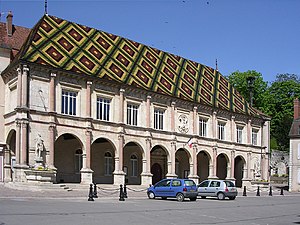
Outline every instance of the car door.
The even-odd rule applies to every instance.
[[[198,186],[198,195],[203,196],[207,196],[207,189],[209,185],[210,181],[208,180],[201,182]]]
[[[177,193],[182,191],[182,184],[181,180],[177,179],[174,179],[173,181],[172,179],[171,186],[169,194],[170,197],[176,197]]]
[[[207,195],[210,196],[217,196],[217,192],[218,193],[220,189],[221,183],[220,181],[213,181],[215,180],[211,181],[208,187],[207,188]]]
[[[168,179],[161,181],[155,185],[155,195],[161,197],[165,197],[169,195],[170,189],[170,180]]]

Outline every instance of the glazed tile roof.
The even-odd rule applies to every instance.
[[[136,86],[143,89],[179,98],[238,113],[253,115],[257,115],[262,114],[250,107],[243,97],[239,94],[219,72],[211,68],[196,62],[138,43],[125,38],[64,20],[53,16],[45,15],[37,24],[31,33],[19,57],[20,61],[35,63],[49,66],[67,71],[71,71],[80,74],[84,74],[105,79],[111,79],[124,84]]]

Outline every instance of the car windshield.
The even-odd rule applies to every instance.
[[[184,182],[186,187],[187,186],[192,186],[196,185],[194,181],[192,180],[186,180]]]
[[[230,181],[223,181],[225,182],[227,187],[235,187],[234,183]]]

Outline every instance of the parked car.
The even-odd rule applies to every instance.
[[[220,200],[226,199],[224,198],[227,197],[231,200],[234,200],[236,197],[238,193],[234,183],[232,181],[224,180],[205,180],[198,185],[198,195],[202,197],[200,198],[205,198],[208,196],[212,197],[216,197]]]
[[[197,192],[197,186],[193,180],[185,179],[164,179],[160,181],[153,185],[148,188],[147,192],[149,199],[153,199],[157,197],[161,197],[163,199],[171,198],[175,198],[180,202],[182,202],[185,198],[189,198],[191,202],[192,201],[196,201],[198,193]]]

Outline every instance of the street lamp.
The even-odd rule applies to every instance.
[[[247,80],[247,85],[249,90],[250,98],[250,105],[252,108],[253,102],[253,93],[254,85],[255,77],[253,76],[249,76],[245,79]]]

